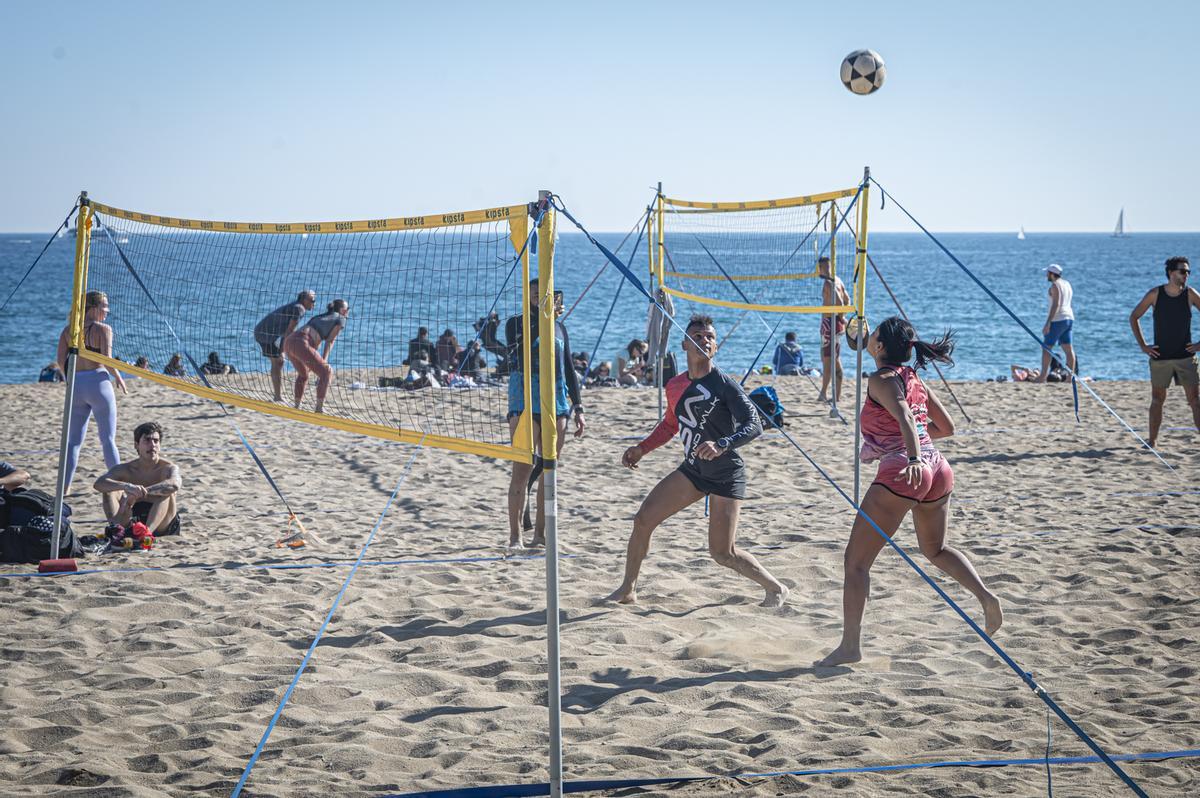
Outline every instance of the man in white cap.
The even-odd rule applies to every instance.
[[[1049,310],[1046,323],[1043,328],[1043,340],[1042,365],[1036,382],[1047,382],[1051,363],[1051,350],[1056,344],[1060,344],[1064,352],[1068,369],[1073,373],[1077,364],[1072,342],[1072,331],[1074,316],[1072,305],[1073,290],[1071,284],[1062,276],[1063,270],[1060,265],[1051,263],[1045,270],[1049,285]]]

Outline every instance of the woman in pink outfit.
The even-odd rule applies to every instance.
[[[879,369],[868,379],[868,396],[861,413],[862,462],[879,462],[877,474],[862,500],[861,509],[891,538],[910,511],[921,551],[927,559],[970,591],[983,605],[986,632],[993,635],[1004,619],[998,598],[987,589],[964,553],[945,545],[950,496],[954,486],[953,470],[932,441],[953,435],[955,426],[941,403],[907,362],[916,355],[915,366],[921,369],[930,361],[952,364],[953,337],[950,332],[932,342],[919,341],[912,325],[897,316],[884,320],[866,341],[866,351],[873,356]],[[861,625],[870,584],[870,568],[886,541],[860,513],[855,519],[844,557],[843,632],[839,647],[817,663],[823,667],[861,661]]]
[[[323,404],[333,376],[333,370],[328,361],[334,342],[344,327],[349,310],[348,303],[343,299],[336,299],[327,305],[327,311],[311,319],[307,324],[288,335],[284,341],[283,351],[297,372],[294,388],[294,401],[297,408],[301,406],[310,371],[317,376],[316,403],[314,410],[317,414],[323,412]],[[324,343],[323,352],[319,352],[317,347]]]

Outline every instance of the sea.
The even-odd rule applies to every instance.
[[[946,371],[948,379],[986,380],[1008,375],[1010,364],[1039,366],[1040,346],[1001,308],[1000,301],[1039,334],[1047,313],[1047,283],[1043,268],[1058,262],[1074,287],[1075,341],[1080,373],[1098,380],[1148,379],[1146,359],[1135,344],[1128,322],[1129,313],[1148,289],[1164,282],[1164,259],[1178,254],[1200,261],[1200,233],[1133,233],[1118,239],[1107,234],[1029,233],[1023,241],[1014,234],[947,233],[937,237],[997,297],[993,299],[923,233],[871,233],[868,248],[878,268],[924,339],[952,328],[958,335],[954,366]],[[23,284],[16,287],[50,237],[50,233],[0,234],[0,302],[9,301],[0,313],[0,383],[32,382],[53,356],[65,320],[71,291],[74,242],[69,235],[55,239]],[[556,248],[556,286],[564,291],[573,350],[594,353],[594,361],[613,360],[630,339],[646,337],[647,302],[626,285],[616,306],[612,301],[622,277],[582,234],[562,232]],[[807,362],[818,366],[819,320],[817,316],[763,314],[677,301],[676,313],[685,317],[698,309],[714,317],[721,337],[733,330],[719,351],[718,362],[728,371],[747,369],[767,344],[761,362],[769,362],[774,345],[788,331],[796,332]],[[896,305],[872,270],[867,281],[867,317],[874,322],[896,314]],[[242,371],[261,371],[266,362],[252,346],[230,351],[226,346],[223,358]],[[644,246],[631,260],[637,275],[646,274]],[[603,233],[596,238],[615,250],[624,235]],[[456,330],[461,343],[471,339],[472,329]],[[845,352],[842,359],[849,368],[854,353]],[[1149,313],[1144,320],[1148,340],[1151,336]],[[210,347],[199,341],[202,353]],[[406,341],[395,342],[397,352]]]

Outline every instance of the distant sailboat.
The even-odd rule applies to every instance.
[[[1019,240],[1025,240],[1026,236],[1025,237],[1025,232],[1023,226],[1019,228],[1019,231],[1016,238]]]
[[[1124,209],[1121,208],[1112,237],[1118,238],[1127,236],[1124,229]]]

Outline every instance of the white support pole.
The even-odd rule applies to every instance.
[[[56,559],[59,555],[67,475],[66,467],[69,433],[76,382],[78,346],[82,342],[85,310],[84,293],[86,289],[86,275],[90,241],[91,213],[87,192],[80,193],[80,205],[76,223],[76,247],[71,306],[68,319],[69,346],[66,367],[66,388],[60,440],[60,447],[54,509],[54,527],[51,544],[51,556]]]
[[[546,547],[545,555],[546,579],[547,673],[548,688],[547,697],[549,720],[549,778],[551,798],[561,798],[563,786],[561,721],[561,692],[558,547],[557,532],[557,450],[556,402],[557,337],[554,296],[554,253],[555,219],[553,210],[549,206],[551,191],[539,191],[539,204],[544,211],[538,232],[538,307],[540,398],[542,412],[541,437],[543,472],[543,508],[545,523]]]
[[[859,336],[856,361],[856,392],[854,456],[854,499],[856,506],[861,504],[860,479],[861,462],[860,458],[861,438],[862,386],[862,376],[863,370],[862,363],[865,344],[861,336],[866,324],[860,318]]]
[[[658,405],[658,418],[662,419],[664,414],[663,365],[664,356],[666,348],[664,342],[660,340],[657,348],[655,368],[655,381]],[[660,180],[657,184],[657,201],[659,229],[658,235],[659,239],[659,257],[661,260],[663,247],[663,232],[661,228],[663,218],[662,211],[662,184]],[[657,268],[653,269],[652,281],[653,285],[652,295],[657,302],[659,298],[659,288],[661,284],[659,278],[662,268],[660,262]],[[665,326],[660,323],[660,330]]]
[[[52,559],[58,557],[63,518],[63,510],[66,486],[66,467],[69,432],[71,420],[77,368],[77,350],[73,347],[68,350],[66,369],[66,388],[62,418],[58,469],[56,483],[54,510],[54,527],[51,548]]]

